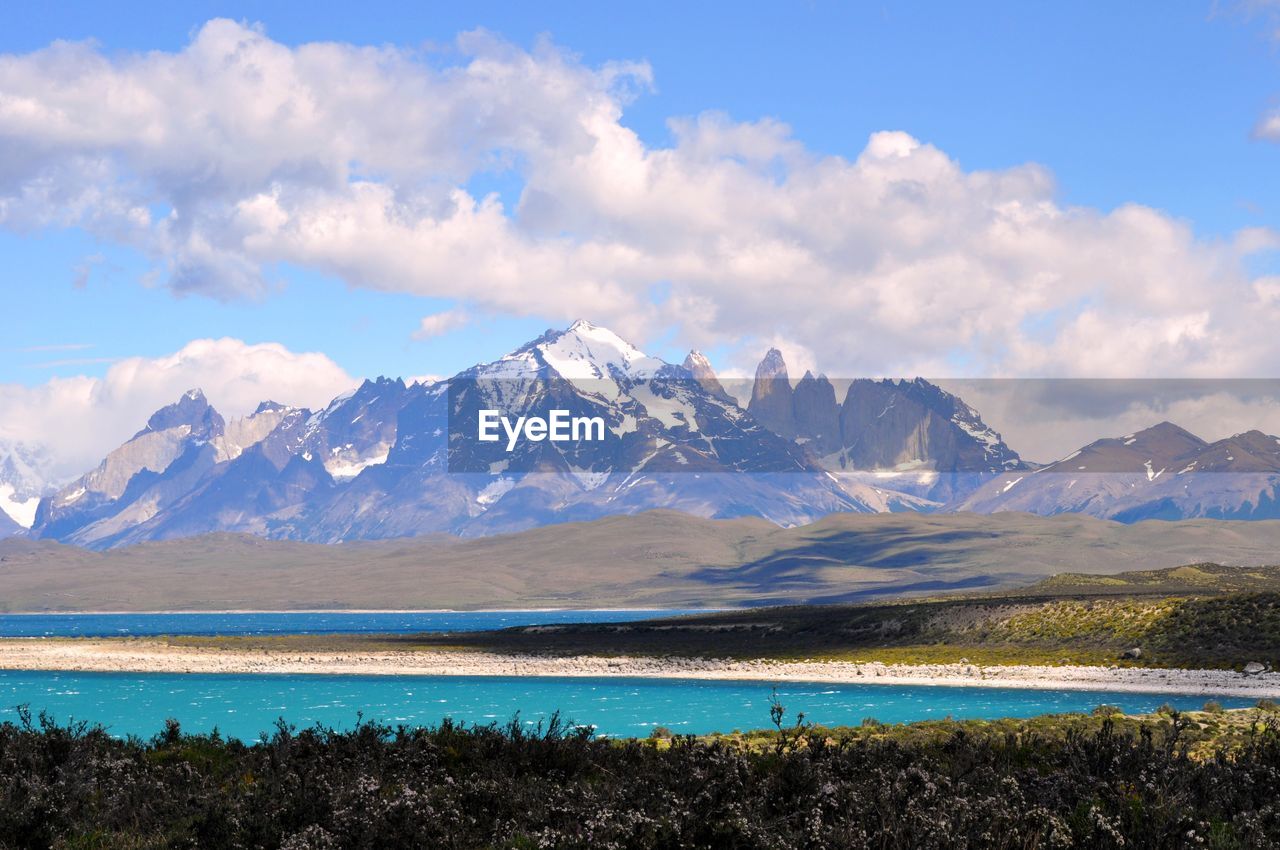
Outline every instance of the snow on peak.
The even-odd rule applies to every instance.
[[[536,346],[545,361],[563,377],[570,380],[608,378],[612,367],[628,374],[652,374],[665,364],[660,359],[650,357],[610,330],[583,320],[576,320],[566,331],[549,336]]]
[[[610,330],[579,319],[564,331],[549,331],[541,337],[493,363],[478,368],[480,376],[489,379],[521,380],[533,377],[545,365],[569,381],[602,381],[610,384],[615,371],[634,378],[648,378],[666,365],[662,360],[649,356]]]
[[[684,366],[692,371],[701,370],[712,372],[713,368],[708,358],[702,352],[695,349],[690,351],[684,362]]]

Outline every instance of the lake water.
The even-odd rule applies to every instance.
[[[48,711],[57,721],[84,720],[105,725],[115,734],[151,736],[172,716],[190,731],[219,731],[246,740],[255,739],[282,717],[299,728],[318,723],[345,729],[359,716],[392,724],[434,724],[447,717],[472,723],[507,722],[517,713],[530,725],[558,710],[567,718],[610,736],[645,736],[655,724],[694,734],[767,727],[772,686],[766,683],[600,678],[438,677],[88,673],[0,671],[0,720],[16,719],[18,705]],[[626,621],[698,611],[669,609],[451,612],[313,612],[0,615],[0,636],[232,635],[417,632],[478,630],[551,623]],[[1088,710],[1105,701],[1133,712],[1152,711],[1166,701],[1180,708],[1199,708],[1203,697],[1012,689],[779,683],[777,693],[791,714],[803,710],[811,721],[827,725],[857,724],[868,717],[891,723],[943,717],[990,718]],[[1250,700],[1221,699],[1228,707],[1250,705]]]
[[[89,637],[165,635],[238,635],[370,633],[402,633],[487,630],[526,625],[580,622],[617,622],[701,612],[707,609],[651,609],[635,610],[477,611],[473,612],[301,612],[30,614],[0,614],[0,637],[84,636]]]
[[[188,731],[220,730],[224,734],[251,741],[281,717],[301,728],[318,723],[339,728],[351,727],[360,711],[366,718],[393,724],[432,725],[447,717],[472,723],[507,722],[519,711],[522,722],[533,724],[557,710],[575,723],[594,726],[599,735],[645,736],[655,724],[686,734],[768,727],[771,684],[672,680],[487,677],[407,677],[300,675],[142,674],[0,671],[0,720],[13,720],[19,705],[47,711],[59,722],[78,719],[104,724],[116,735],[153,736],[169,717],[177,718]],[[1102,703],[1117,705],[1129,712],[1149,712],[1166,702],[1182,709],[1200,708],[1205,697],[967,687],[809,684],[780,683],[776,690],[791,719],[802,710],[810,721],[826,725],[854,725],[871,716],[885,723],[944,718],[1026,717],[1044,713],[1086,711]],[[1252,699],[1219,699],[1227,708],[1252,705]]]

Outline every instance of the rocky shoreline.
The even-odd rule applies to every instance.
[[[1194,670],[1126,667],[945,664],[888,664],[876,662],[735,660],[687,658],[510,655],[482,652],[442,650],[414,651],[309,651],[176,646],[157,639],[134,638],[84,639],[0,638],[0,669],[93,672],[561,677],[619,677],[812,682],[858,684],[965,686],[1162,693],[1280,699],[1280,672],[1248,675],[1227,670]]]

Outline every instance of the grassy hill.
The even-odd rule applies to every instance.
[[[817,658],[916,663],[970,661],[977,663],[1118,663],[1167,667],[1239,668],[1251,660],[1280,665],[1280,568],[1235,568],[1204,564],[1191,567],[1124,573],[1098,581],[1096,576],[1062,575],[1007,593],[867,604],[762,608],[621,624],[582,624],[517,628],[497,632],[414,637],[413,642],[426,647],[435,644],[513,652],[678,655],[749,658]],[[1123,651],[1139,647],[1140,659],[1120,659]]]
[[[1203,563],[1163,569],[1130,571],[1114,575],[1095,575],[1080,573],[1064,573],[1046,578],[1021,591],[1025,596],[1075,594],[1084,596],[1117,595],[1129,596],[1158,594],[1215,595],[1235,593],[1280,591],[1280,569],[1226,566],[1210,563]]]
[[[1063,590],[1124,593],[1144,592],[1137,577],[1120,586],[1100,577],[1131,570],[1158,570],[1201,561],[1256,566],[1280,561],[1280,521],[1230,522],[1207,520],[1122,524],[1081,516],[1038,517],[1025,514],[969,515],[834,515],[807,526],[783,529],[759,519],[708,520],[670,511],[656,511],[477,539],[436,536],[328,545],[265,540],[242,535],[221,534],[94,552],[50,542],[13,539],[0,541],[0,610],[435,609],[570,607],[714,607],[853,602],[891,595],[1014,587],[1057,575]],[[1177,580],[1181,590],[1194,589],[1201,578],[1189,572]]]

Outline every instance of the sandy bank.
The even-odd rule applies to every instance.
[[[1280,672],[1249,676],[1230,671],[1016,665],[928,664],[918,665],[841,662],[787,662],[673,658],[504,655],[466,651],[305,652],[172,646],[158,640],[136,638],[104,639],[0,638],[0,669],[119,672],[267,674],[622,677],[821,682],[828,683],[1004,687],[1280,698]]]

